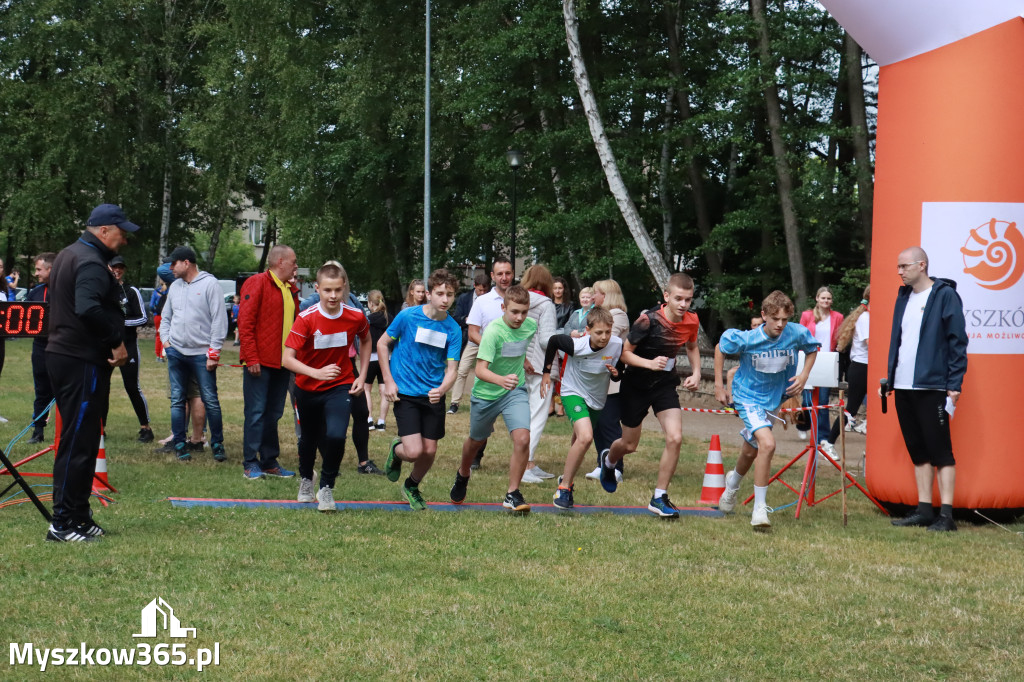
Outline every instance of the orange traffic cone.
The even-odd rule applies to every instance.
[[[725,476],[719,436],[715,434],[711,439],[701,494],[698,504],[717,505],[725,489]]]
[[[93,491],[115,491],[109,484],[105,448],[105,437],[103,428],[101,425],[101,434],[93,484]]]

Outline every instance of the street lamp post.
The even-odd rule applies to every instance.
[[[516,265],[516,243],[517,221],[517,177],[518,171],[522,164],[522,158],[519,150],[510,150],[506,152],[506,158],[513,172],[512,213],[512,221],[510,247],[510,258],[514,278]]]

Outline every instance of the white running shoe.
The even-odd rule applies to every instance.
[[[797,430],[797,434],[800,440],[808,440],[809,436],[808,435],[809,431]]]
[[[316,496],[318,503],[318,510],[321,512],[332,512],[336,511],[336,504],[333,495],[333,490],[329,487],[325,486],[320,488]]]
[[[772,527],[768,517],[769,507],[762,505],[754,508],[752,513],[751,524],[755,529],[766,529]]]
[[[623,475],[621,471],[617,469],[615,470],[615,474],[616,482],[620,484],[623,480]]]
[[[314,484],[312,479],[301,478],[297,499],[297,501],[301,503],[309,503],[314,501]]]
[[[730,513],[734,511],[736,504],[738,493],[738,489],[730,489],[727,485],[724,491],[720,498],[718,505],[719,510],[725,513]]]
[[[550,479],[555,478],[555,475],[544,471],[539,466],[535,466],[528,470],[538,477],[542,479]]]
[[[526,469],[521,479],[521,483],[542,483],[545,479],[538,476],[533,472],[533,469]]]
[[[838,462],[840,458],[833,444],[832,444],[826,440],[820,442],[819,445],[820,449],[825,452],[828,457],[834,461]]]
[[[597,468],[590,472],[585,475],[585,478],[591,480],[600,480],[600,475],[601,469],[599,465]]]
[[[864,419],[856,424],[853,428],[853,432],[854,431],[861,434],[866,435],[867,432],[866,419]]]

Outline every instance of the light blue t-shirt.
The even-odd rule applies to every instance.
[[[424,306],[414,306],[399,312],[388,327],[385,333],[397,342],[390,356],[389,367],[399,393],[411,396],[427,396],[429,391],[439,387],[443,380],[448,360],[458,362],[461,357],[461,343],[462,335],[460,327],[450,315],[439,321],[429,318],[423,311]]]
[[[753,330],[745,331],[734,329],[727,330],[720,339],[719,346],[724,354],[741,355],[739,368],[733,379],[732,390],[733,402],[738,405],[756,405],[772,411],[782,403],[784,394],[796,372],[798,350],[807,353],[819,351],[820,344],[807,328],[795,323],[789,322],[778,337],[773,339],[765,333],[763,325]]]

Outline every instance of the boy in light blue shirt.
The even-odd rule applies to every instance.
[[[804,326],[787,323],[795,308],[791,299],[781,291],[774,291],[763,300],[761,315],[765,324],[748,331],[732,329],[725,332],[715,350],[715,396],[723,405],[733,404],[745,427],[741,432],[744,442],[734,470],[726,474],[726,488],[719,502],[719,510],[729,513],[734,510],[738,492],[743,477],[754,464],[754,504],[751,523],[755,529],[770,529],[766,499],[767,488],[771,475],[771,459],[776,448],[771,419],[779,419],[773,413],[787,396],[799,395],[807,380],[820,344]],[[732,383],[732,396],[728,394],[723,378],[724,354],[740,355],[740,365]],[[806,356],[802,373],[796,375],[797,351],[803,351]]]
[[[393,441],[384,469],[389,481],[398,482],[403,461],[412,463],[412,471],[403,484],[402,491],[411,508],[418,511],[427,508],[418,487],[435,460],[438,442],[445,434],[445,411],[444,396],[455,380],[461,353],[461,328],[447,312],[454,300],[457,281],[446,269],[437,269],[427,279],[428,304],[408,307],[397,315],[377,343],[378,362],[384,379],[382,393],[392,403],[399,437]]]

